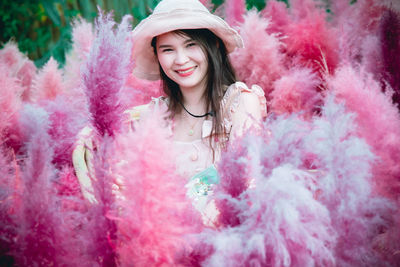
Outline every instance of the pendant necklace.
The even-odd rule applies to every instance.
[[[207,116],[211,116],[211,117],[215,116],[215,112],[213,111],[211,111],[201,115],[197,115],[193,114],[187,110],[183,103],[179,101],[179,102],[185,111],[191,116],[195,118],[202,118]],[[198,120],[196,120],[196,121],[191,127],[188,132],[189,137],[194,135],[194,128],[197,124]]]

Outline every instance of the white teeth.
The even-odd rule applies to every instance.
[[[177,70],[178,73],[180,74],[184,74],[189,72],[193,70],[194,70],[195,67],[193,67],[187,70],[183,71],[181,71]]]

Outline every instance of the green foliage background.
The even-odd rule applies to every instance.
[[[10,40],[16,41],[21,51],[27,54],[30,59],[34,60],[37,67],[41,67],[52,55],[62,66],[65,61],[65,54],[71,46],[71,23],[77,16],[82,17],[92,23],[97,14],[97,6],[106,11],[113,10],[116,21],[120,21],[121,17],[126,14],[133,14],[135,26],[142,19],[149,15],[151,11],[160,0],[43,0],[39,1],[15,0],[12,1],[0,1],[0,38],[1,47]],[[246,0],[247,8],[255,7],[260,10],[265,6],[265,0]],[[212,0],[213,4],[217,7],[223,3],[223,0]]]

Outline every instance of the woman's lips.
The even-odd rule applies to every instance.
[[[185,69],[180,69],[175,71],[177,72],[179,76],[184,77],[190,76],[194,71],[196,67],[196,66],[192,67]]]

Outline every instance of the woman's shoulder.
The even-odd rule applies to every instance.
[[[222,107],[226,112],[233,113],[238,110],[239,107],[250,112],[255,109],[260,109],[261,115],[263,117],[265,117],[267,113],[266,104],[266,100],[264,92],[262,88],[257,85],[253,85],[249,88],[244,82],[237,81],[228,87],[222,100]]]

